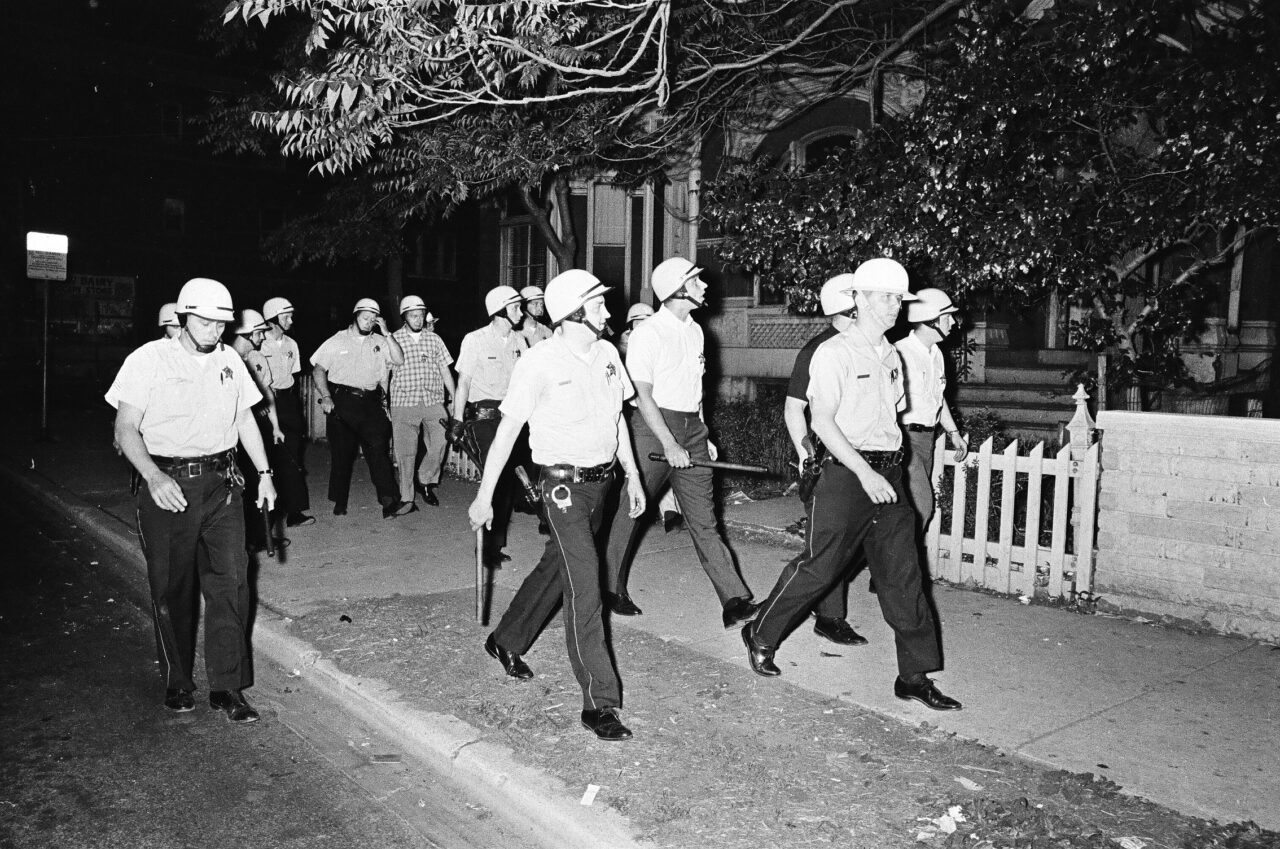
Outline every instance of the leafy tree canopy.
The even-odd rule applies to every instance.
[[[509,189],[520,190],[563,264],[566,252],[549,228],[547,199],[564,190],[567,177],[584,169],[613,172],[625,180],[641,180],[683,154],[728,114],[747,107],[755,90],[781,79],[806,78],[835,89],[853,85],[875,70],[890,68],[903,49],[960,4],[959,0],[506,0],[234,0],[223,10],[224,23],[239,30],[284,26],[296,34],[279,54],[274,90],[222,105],[210,138],[225,148],[264,149],[261,136],[249,136],[247,126],[278,136],[282,151],[309,160],[322,175],[362,173],[370,177],[367,207],[401,220]]]
[[[1280,5],[1249,0],[1227,3],[1186,0],[1061,0],[1028,4],[1024,2],[967,2],[960,12],[960,32],[920,56],[928,91],[920,108],[905,117],[884,120],[855,147],[807,171],[759,162],[736,165],[710,187],[703,212],[725,231],[724,258],[762,275],[766,285],[786,290],[793,308],[805,313],[816,307],[816,290],[825,278],[874,255],[902,258],[921,278],[980,308],[1031,303],[1055,290],[1096,311],[1096,319],[1076,327],[1076,341],[1098,351],[1117,343],[1131,353],[1135,333],[1155,343],[1143,368],[1170,368],[1178,343],[1203,311],[1205,283],[1262,230],[1274,227],[1280,214],[1280,54]],[[1123,315],[1124,296],[1146,309]]]

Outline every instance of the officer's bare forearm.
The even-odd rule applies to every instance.
[[[442,365],[440,369],[443,384],[447,394],[447,398],[451,400],[456,397],[455,384],[451,372],[448,366]]]
[[[958,436],[959,430],[947,403],[944,401],[941,406],[940,419],[943,426],[944,432],[950,435],[954,434]]]
[[[316,365],[313,369],[313,381],[316,387],[317,393],[321,399],[330,397],[331,393],[327,378],[327,371],[323,366]]]
[[[116,417],[114,428],[114,436],[124,455],[144,479],[163,473],[152,459],[144,443],[140,428],[141,418],[141,411],[122,403]]]
[[[638,381],[634,383],[637,394],[637,404],[645,422],[653,434],[657,437],[664,448],[677,442],[665,422],[660,409],[653,398],[653,389],[652,384]]]
[[[256,470],[263,471],[270,469],[270,465],[260,433],[251,410],[242,410],[237,414],[236,425],[240,441]]]
[[[808,426],[805,417],[805,411],[808,406],[807,401],[794,398],[786,397],[784,405],[784,422],[789,436],[798,457],[804,458],[808,453],[802,443],[808,432]]]
[[[499,480],[504,471],[514,445],[524,425],[524,421],[518,421],[503,415],[483,464],[484,469],[477,497],[477,501],[491,502]]]
[[[616,453],[617,459],[628,478],[637,474],[637,468],[630,433],[625,418],[619,414],[617,428],[618,449]]]
[[[468,400],[470,386],[472,381],[470,375],[465,373],[459,373],[456,389],[453,395],[453,418],[460,421],[463,419],[465,406]]]

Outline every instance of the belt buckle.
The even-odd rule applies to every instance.
[[[202,475],[203,468],[202,470],[203,463],[199,461],[189,462],[185,464],[185,473],[187,477],[197,477]]]

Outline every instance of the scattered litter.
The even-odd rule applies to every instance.
[[[339,617],[339,622],[345,622],[350,623],[353,621],[351,617],[345,614],[344,614]]]
[[[94,566],[95,566],[99,565],[99,561],[95,560],[91,561],[90,561],[89,565]]]
[[[983,786],[963,776],[955,776],[954,780],[966,789],[975,792],[983,790]]]
[[[420,808],[424,808],[426,807],[426,803],[423,799],[419,799],[416,805]]]
[[[946,813],[939,817],[933,819],[923,818],[918,819],[929,823],[929,825],[920,827],[916,837],[917,841],[925,841],[936,836],[953,834],[956,830],[956,824],[967,821],[962,811],[962,806],[956,805],[948,808]]]
[[[30,470],[34,470],[36,468],[34,458],[30,458]]]
[[[400,754],[396,753],[385,753],[381,754],[375,754],[369,759],[374,763],[400,763],[402,759]]]
[[[299,669],[295,668],[288,673],[288,677],[295,678],[300,677],[302,673]]]
[[[1117,844],[1123,849],[1145,849],[1147,842],[1137,837],[1123,837],[1116,840]]]
[[[580,801],[580,805],[585,806],[591,806],[593,803],[600,788],[599,786],[592,784],[588,784]]]
[[[1024,594],[1025,595],[1019,595],[1018,598],[1019,602],[1025,605],[1029,605],[1031,601],[1030,597]]]
[[[108,598],[107,601],[107,603],[114,603],[114,598]]]
[[[734,490],[725,497],[725,503],[731,505],[736,505],[745,503],[749,503],[754,500],[741,490]]]

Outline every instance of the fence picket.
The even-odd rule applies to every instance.
[[[966,570],[963,560],[963,548],[967,499],[967,477],[968,467],[962,463],[954,465],[953,486],[953,504],[950,540],[951,571],[955,574],[955,582],[962,583],[966,578]]]
[[[1028,477],[1027,494],[1027,506],[1024,543],[1025,551],[1021,584],[1019,591],[1023,594],[1031,597],[1034,593],[1039,556],[1039,538],[1044,442],[1039,442],[1028,457],[1027,470]]]
[[[1070,446],[1065,444],[1059,451],[1054,461],[1053,470],[1055,477],[1051,551],[1050,555],[1048,592],[1051,597],[1064,595],[1063,576],[1066,558],[1066,542],[1069,511],[1070,473],[1071,469]]]
[[[1076,557],[1074,583],[1076,592],[1091,591],[1095,559],[1094,542],[1096,536],[1098,491],[1100,472],[1100,444],[1095,442],[1087,452],[1080,476],[1075,480],[1080,520],[1074,547]]]
[[[932,487],[935,495],[935,509],[930,519],[924,535],[926,559],[931,573],[937,576],[942,522],[941,516],[942,488],[942,477],[946,462],[946,437],[941,433],[935,441],[933,466],[931,472]]]
[[[974,539],[973,569],[972,573],[975,580],[979,585],[985,585],[991,492],[992,460],[994,437],[988,437],[981,446],[978,454],[975,526]]]
[[[1002,455],[1002,460],[1000,525],[996,561],[995,590],[1006,593],[1013,591],[1011,570],[1014,532],[1014,518],[1016,489],[1018,440],[1014,440],[1007,446]]]

